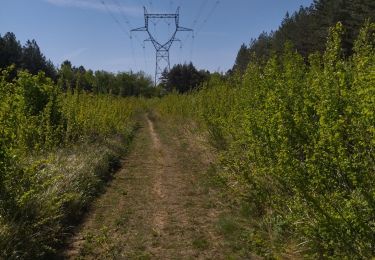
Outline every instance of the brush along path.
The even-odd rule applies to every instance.
[[[74,238],[66,254],[67,258],[95,259],[221,259],[230,255],[230,250],[218,232],[217,225],[218,219],[224,210],[218,199],[219,195],[206,185],[202,184],[202,175],[208,170],[210,163],[209,153],[200,145],[198,140],[194,138],[181,127],[157,120],[154,122],[145,116],[143,125],[134,141],[132,151],[123,163],[123,169],[117,173],[105,192],[95,203],[79,231]]]

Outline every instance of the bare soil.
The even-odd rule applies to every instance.
[[[233,259],[233,250],[218,227],[223,215],[228,214],[227,208],[221,200],[219,192],[202,181],[206,173],[215,157],[204,143],[204,138],[193,135],[177,124],[172,124],[144,116],[143,125],[135,139],[130,153],[122,163],[122,169],[117,173],[105,192],[94,204],[79,230],[73,237],[64,257],[68,259]]]

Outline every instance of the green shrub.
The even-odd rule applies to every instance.
[[[143,100],[74,92],[63,93],[42,72],[34,76],[21,70],[13,80],[9,75],[15,73],[12,67],[0,72],[0,150],[0,258],[14,258],[31,259],[51,256],[66,234],[70,223],[78,219],[109,177],[113,168],[118,164],[120,155],[124,152],[124,147],[131,138],[134,127],[133,117],[137,110],[142,108]],[[74,151],[70,154],[66,152],[61,155],[61,151]]]
[[[353,56],[347,59],[342,56],[341,39],[344,29],[340,23],[330,30],[325,55],[312,54],[307,65],[288,43],[280,56],[273,55],[266,64],[250,63],[243,77],[234,76],[231,80],[210,82],[208,87],[190,95],[170,95],[156,103],[159,113],[193,118],[204,122],[214,142],[221,152],[221,165],[229,180],[233,181],[230,186],[237,190],[247,204],[253,217],[258,217],[260,223],[256,229],[264,244],[264,248],[272,248],[274,257],[291,247],[284,241],[293,241],[295,254],[315,258],[355,259],[375,257],[375,177],[374,173],[375,115],[375,24],[367,23],[361,31],[355,44]],[[262,223],[276,230],[276,237],[265,237],[270,233]],[[270,250],[259,249],[259,253]]]

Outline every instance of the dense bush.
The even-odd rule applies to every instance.
[[[202,83],[209,77],[210,73],[207,71],[202,71],[204,70],[198,71],[192,63],[189,64],[178,64],[173,67],[170,71],[165,71],[163,74],[162,81],[160,85],[165,91],[170,92],[176,91],[179,93],[184,93],[192,91],[197,89],[202,86]]]
[[[142,72],[135,73],[131,72],[124,72],[114,73],[103,71],[98,71],[86,70],[83,66],[77,67],[73,66],[68,60],[63,63],[58,71],[58,76],[57,85],[63,90],[73,89],[77,91],[85,91],[97,94],[111,94],[116,96],[127,97],[131,96],[142,97],[149,97],[158,95],[158,91],[153,86],[151,78]]]
[[[370,258],[375,256],[375,163],[374,159],[375,129],[375,24],[368,23],[361,31],[355,44],[353,57],[345,58],[342,52],[341,43],[343,28],[340,23],[330,30],[325,55],[311,54],[307,66],[302,56],[287,44],[282,55],[273,55],[264,66],[252,61],[242,77],[224,81],[211,81],[210,86],[192,95],[173,95],[162,100],[157,107],[160,113],[188,116],[204,121],[217,146],[222,152],[222,165],[226,175],[237,178],[230,187],[237,188],[250,208],[252,218],[259,217],[256,232],[257,239],[250,238],[248,243],[257,243],[263,246],[259,253],[270,256],[286,252],[317,258],[337,258],[341,259]]]
[[[141,108],[142,100],[136,99],[94,95],[78,91],[62,93],[54,83],[41,72],[35,75],[20,71],[16,77],[8,75],[13,74],[13,67],[0,72],[0,150],[0,258],[27,258],[44,257],[48,254],[52,253],[66,233],[69,222],[77,218],[88,205],[110,174],[110,170],[118,164],[118,157],[124,150],[124,145],[131,137],[134,126],[133,116],[137,108]]]

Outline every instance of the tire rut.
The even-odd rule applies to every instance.
[[[134,141],[133,149],[129,155],[123,162],[122,170],[117,173],[105,192],[94,204],[82,226],[72,240],[70,247],[65,254],[65,258],[72,259],[189,259],[223,259],[226,251],[220,237],[216,232],[215,225],[221,209],[214,207],[210,192],[204,192],[197,184],[197,174],[205,170],[207,165],[201,162],[195,157],[190,155],[191,151],[186,150],[181,143],[175,143],[179,134],[165,124],[157,122],[157,128],[149,117],[145,116],[143,126]]]

